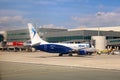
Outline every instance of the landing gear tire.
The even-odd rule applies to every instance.
[[[88,53],[86,54],[88,55],[92,55],[92,53],[90,52]]]
[[[69,53],[69,56],[73,56],[72,53]]]
[[[59,56],[63,56],[63,54],[61,53],[59,53]]]

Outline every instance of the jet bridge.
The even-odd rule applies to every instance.
[[[120,50],[120,38],[118,39],[111,39],[107,41],[107,46],[110,48],[112,48]]]

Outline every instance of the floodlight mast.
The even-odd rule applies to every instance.
[[[102,14],[100,13],[102,12],[98,12],[97,14],[98,18],[98,36],[100,36],[100,18]]]

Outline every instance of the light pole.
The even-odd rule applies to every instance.
[[[100,36],[100,24],[99,26],[100,22],[100,18],[102,14],[103,13],[99,12],[97,13],[98,21],[98,36]]]

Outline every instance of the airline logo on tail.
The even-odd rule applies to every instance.
[[[31,42],[32,44],[30,45],[35,45],[41,43],[47,43],[47,42],[41,39],[38,34],[36,30],[32,25],[31,23],[28,23],[28,25],[30,36]]]
[[[34,35],[35,37],[36,32],[34,28],[32,28],[33,36],[32,38],[34,38]]]

